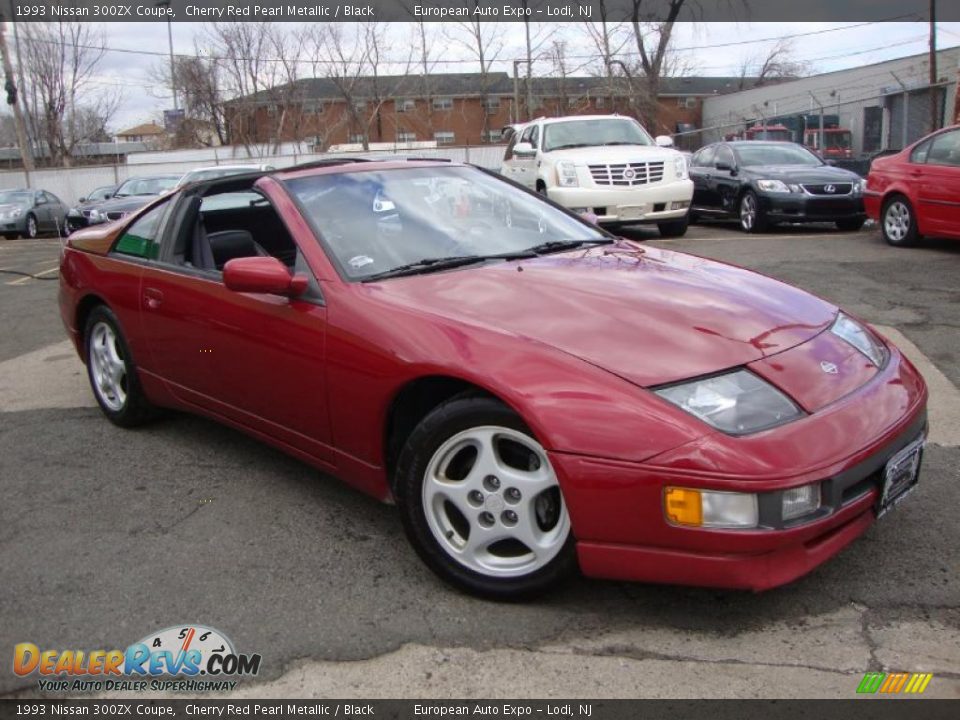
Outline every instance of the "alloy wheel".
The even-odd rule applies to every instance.
[[[97,322],[92,329],[89,350],[89,361],[91,366],[94,388],[98,397],[106,407],[115,412],[122,410],[127,400],[127,368],[117,336],[112,327],[107,322]]]
[[[38,229],[36,219],[31,215],[27,217],[26,226],[26,233],[27,237],[32,239],[37,237],[38,233]]]
[[[462,565],[485,576],[504,578],[526,575],[546,566],[562,550],[570,532],[570,523],[556,476],[542,447],[526,433],[500,426],[483,426],[468,429],[449,438],[436,451],[428,464],[422,488],[423,510],[431,533],[447,554]]]
[[[891,203],[887,209],[884,218],[884,228],[887,236],[897,242],[903,241],[907,236],[910,231],[911,223],[911,217],[910,210],[904,202],[898,200]]]
[[[757,212],[756,203],[753,195],[748,193],[741,199],[740,216],[741,222],[743,229],[749,231],[754,227]]]

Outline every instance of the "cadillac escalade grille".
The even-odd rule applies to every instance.
[[[592,179],[596,185],[627,187],[655,183],[662,181],[664,176],[664,162],[641,162],[633,163],[593,165],[588,166]]]

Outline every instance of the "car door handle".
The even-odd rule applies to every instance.
[[[163,298],[163,294],[160,290],[153,288],[146,288],[144,294],[146,307],[149,309],[157,309],[162,304]]]

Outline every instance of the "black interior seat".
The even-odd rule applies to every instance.
[[[264,248],[255,241],[251,233],[246,230],[225,230],[208,234],[207,239],[212,252],[213,260],[216,269],[222,271],[225,264],[232,259],[247,257],[261,257],[269,255]]]

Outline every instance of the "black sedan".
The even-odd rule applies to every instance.
[[[70,219],[71,225],[75,230],[84,220],[88,226],[118,220],[146,205],[153,198],[174,188],[182,175],[176,174],[131,178],[120,185],[111,198],[83,209],[81,220],[73,215]]]
[[[56,235],[61,234],[67,209],[64,203],[53,194],[42,190],[23,189],[0,192],[0,230],[6,238],[12,238],[18,235],[27,238],[34,238],[45,232]]]
[[[66,228],[67,234],[88,225],[88,219],[91,209],[96,205],[113,197],[118,187],[117,185],[110,185],[96,188],[85,196],[78,199],[77,205],[70,209],[67,214],[66,221]]]
[[[694,194],[690,214],[692,222],[702,218],[738,218],[744,232],[762,232],[777,223],[833,222],[840,230],[851,231],[861,228],[866,218],[863,202],[864,180],[855,173],[829,165],[804,147],[795,143],[762,141],[733,141],[713,144],[700,149],[690,160],[690,176],[694,183]]]

